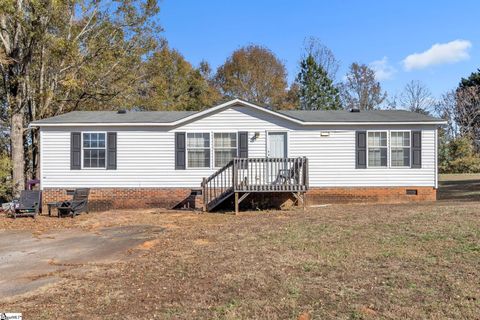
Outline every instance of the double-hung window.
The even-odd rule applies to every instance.
[[[106,160],[106,133],[83,133],[83,168],[105,168]]]
[[[392,131],[391,134],[390,144],[391,146],[391,167],[410,167],[410,131]]]
[[[235,157],[237,156],[237,133],[214,133],[214,167],[222,167]]]
[[[387,139],[387,131],[369,131],[368,134],[367,147],[368,145],[368,167],[387,167],[387,156],[388,152]]]
[[[210,168],[210,133],[187,133],[187,162],[188,168]]]

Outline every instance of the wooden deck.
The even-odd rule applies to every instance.
[[[304,203],[304,194],[308,188],[308,159],[305,157],[297,158],[235,158],[223,167],[209,177],[203,179],[202,184],[204,211],[211,211],[221,203],[233,195],[235,196],[235,211],[238,212],[238,205],[242,201],[251,193],[259,193],[292,192],[300,202]]]

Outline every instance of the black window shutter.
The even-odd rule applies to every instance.
[[[117,133],[115,132],[108,132],[107,135],[107,165],[106,169],[111,170],[116,170],[117,168]]]
[[[71,144],[70,149],[71,147],[70,154],[71,166],[71,170],[80,170],[81,168],[81,133],[79,132],[71,132]]]
[[[366,135],[367,135],[366,131],[356,131],[356,168],[359,169],[363,169],[367,167],[366,164],[366,154],[367,150],[366,141]]]
[[[411,140],[411,148],[412,152],[411,167],[414,168],[421,168],[422,164],[421,153],[422,153],[421,148],[421,131],[412,131]]]
[[[248,158],[248,132],[244,131],[240,131],[242,132],[238,132],[239,143],[238,146],[238,157],[241,158]]]
[[[175,135],[175,169],[178,170],[185,170],[186,168],[186,133],[184,132],[176,132]]]
[[[239,158],[248,158],[248,132],[244,131],[240,131],[242,132],[238,132],[238,137],[239,141],[238,146],[238,150],[237,154]],[[247,169],[248,167],[248,162],[243,162],[242,169]]]

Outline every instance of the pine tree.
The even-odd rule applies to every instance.
[[[480,86],[480,67],[476,72],[472,72],[470,76],[467,78],[462,78],[460,84],[459,83],[459,88],[462,89],[467,87]]]
[[[299,92],[300,104],[300,108],[304,110],[335,110],[342,109],[340,101],[339,90],[333,85],[333,81],[329,78],[327,73],[321,66],[317,64],[313,56],[309,55],[306,59],[302,60],[300,64],[301,69],[297,77],[296,81],[300,87]]]

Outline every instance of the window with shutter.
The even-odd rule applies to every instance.
[[[235,157],[237,156],[237,133],[214,133],[214,167],[222,167],[225,165]]]
[[[391,149],[390,147],[391,159],[391,167],[410,167],[410,145],[411,147],[410,138],[410,131],[392,131],[390,141]]]
[[[113,170],[117,169],[117,133],[115,132],[108,132],[107,135],[107,169],[109,170]]]
[[[103,132],[84,132],[82,135],[83,161],[83,168],[106,168],[106,134]]]
[[[186,145],[187,149],[187,162],[188,168],[210,168],[210,133],[187,133],[187,141]]]
[[[367,154],[368,162],[368,167],[388,167],[387,158],[388,149],[387,142],[387,131],[369,131],[367,139],[367,147],[368,151]]]
[[[238,133],[238,137],[239,141],[238,146],[238,157],[241,158],[248,158],[248,132],[244,131],[242,131]]]
[[[411,142],[412,154],[412,159],[411,168],[421,168],[422,166],[422,144],[421,142],[422,138],[421,131],[412,131],[411,134],[412,138]]]
[[[366,167],[366,131],[357,131],[356,134],[356,168],[359,169],[365,169]]]
[[[70,145],[71,151],[70,159],[71,163],[71,170],[80,170],[81,168],[81,133],[79,132],[71,132],[71,147]]]
[[[176,132],[175,135],[175,169],[178,170],[185,170],[186,166],[186,136],[185,132]]]

